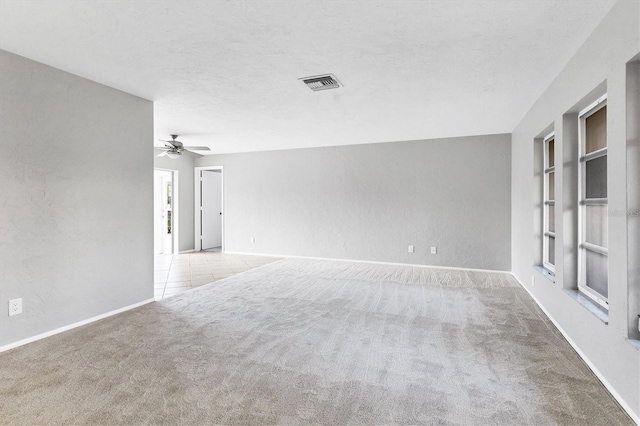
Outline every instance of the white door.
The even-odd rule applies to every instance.
[[[168,171],[154,170],[154,250],[155,254],[173,254],[173,190],[172,173]]]
[[[222,172],[219,170],[203,170],[201,178],[201,215],[202,249],[216,248],[222,246]]]

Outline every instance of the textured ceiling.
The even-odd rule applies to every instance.
[[[516,125],[616,1],[612,0],[562,0],[300,1],[281,0],[275,1],[14,1],[0,0],[0,48],[154,101],[156,138],[168,138],[169,133],[178,133],[186,144],[207,145],[216,153],[394,141],[511,132]],[[345,87],[314,93],[299,82],[297,78],[333,72]]]

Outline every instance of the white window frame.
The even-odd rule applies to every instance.
[[[585,155],[586,147],[586,119],[600,110],[607,105],[607,96],[606,94],[579,112],[579,127],[578,131],[579,141],[579,203],[578,260],[578,290],[605,309],[608,310],[608,298],[600,294],[586,285],[586,252],[587,250],[608,256],[608,248],[586,242],[586,205],[608,205],[608,198],[594,199],[586,199],[586,166],[587,160],[591,160],[605,156],[607,156],[608,142],[606,147]],[[608,181],[608,169],[607,167],[607,183]]]
[[[549,167],[549,153],[548,146],[550,141],[553,140],[555,144],[555,132],[552,132],[543,139],[543,170],[544,174],[543,183],[544,188],[543,191],[543,264],[544,268],[555,274],[555,265],[549,262],[549,236],[555,239],[556,235],[554,230],[552,233],[549,229],[549,221],[548,206],[552,205],[555,206],[555,167],[556,159],[554,154],[554,166]],[[549,177],[551,173],[554,173],[554,200],[549,200]],[[554,261],[555,263],[558,254],[555,252]]]

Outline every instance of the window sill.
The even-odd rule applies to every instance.
[[[626,339],[627,343],[628,343],[635,348],[635,349],[640,351],[640,340],[630,339]]]
[[[568,289],[564,291],[572,298],[576,301],[604,323],[606,325],[608,325],[608,312],[590,299],[582,294],[578,290],[572,289]]]
[[[551,282],[555,284],[556,280],[555,274],[550,271],[541,265],[534,265],[533,268],[539,272],[546,278]]]

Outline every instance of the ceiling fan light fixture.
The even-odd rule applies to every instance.
[[[185,146],[182,142],[177,140],[178,135],[171,134],[172,141],[160,139],[160,141],[165,143],[165,147],[159,148],[166,152],[166,154],[162,153],[161,156],[165,155],[172,159],[177,159],[181,156],[183,151],[210,151],[210,148],[207,146]]]

